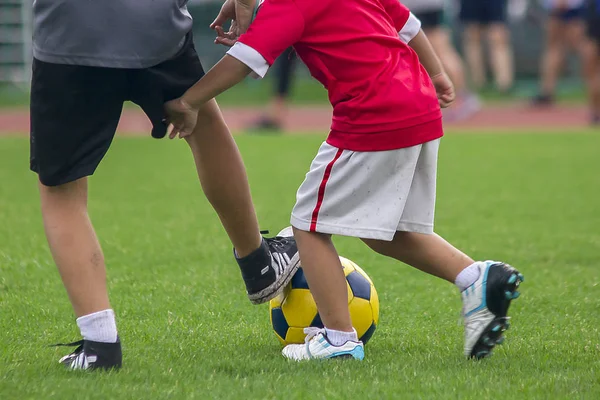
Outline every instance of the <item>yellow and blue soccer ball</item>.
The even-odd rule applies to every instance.
[[[303,329],[309,327],[323,327],[315,302],[310,292],[304,273],[300,268],[282,294],[276,298],[270,301],[270,316],[272,327],[278,339],[283,345],[304,343],[305,336]],[[371,279],[360,267],[350,260],[340,257],[347,283],[348,295],[348,304],[353,325],[357,332],[359,339],[366,344],[372,336],[377,326],[379,318],[379,302],[376,290]]]

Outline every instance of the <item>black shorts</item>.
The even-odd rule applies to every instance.
[[[586,11],[586,18],[587,32],[589,37],[595,41],[600,45],[600,5],[595,1],[588,1],[588,7]]]
[[[415,16],[421,21],[421,25],[424,30],[429,29],[434,29],[443,26],[444,22],[444,13],[443,8],[439,10],[416,13],[415,12]]]
[[[596,15],[598,16],[592,16],[587,18],[587,32],[589,37],[593,40],[599,45],[600,45],[600,15]]]
[[[460,20],[465,23],[473,23],[485,25],[496,23],[504,23],[507,18],[507,0],[461,0]]]
[[[570,8],[563,10],[554,10],[550,11],[550,16],[558,19],[562,22],[567,23],[574,21],[580,21],[584,19],[586,14],[586,7],[584,6],[574,8]]]
[[[173,58],[153,67],[145,69],[121,69],[45,63],[34,58],[31,91],[30,113],[31,123],[30,146],[30,169],[38,173],[40,181],[47,186],[61,185],[93,174],[109,148],[117,128],[124,102],[128,100],[138,104],[153,124],[152,136],[158,138],[165,137],[167,127],[164,111],[164,103],[180,96],[203,76],[204,72],[190,34],[181,50]]]

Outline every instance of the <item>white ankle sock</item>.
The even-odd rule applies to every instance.
[[[460,272],[457,277],[454,284],[458,287],[461,292],[463,291],[476,282],[480,275],[480,266],[481,262],[475,262]]]
[[[115,319],[115,314],[112,309],[108,309],[77,318],[76,322],[84,339],[97,342],[110,343],[115,343],[117,340],[117,331]]]
[[[358,341],[357,333],[355,329],[350,332],[341,331],[333,330],[325,328],[327,338],[332,345],[336,346],[340,346],[344,344],[348,341]]]

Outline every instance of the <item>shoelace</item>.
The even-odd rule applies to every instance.
[[[289,242],[289,238],[278,236],[271,238],[266,238],[268,244],[270,248],[273,247],[277,250],[286,247]],[[263,235],[269,234],[269,230],[263,230],[259,233]]]
[[[316,336],[321,333],[322,333],[324,336],[326,332],[324,328],[312,327],[306,327],[308,328],[304,328],[303,332],[307,335],[305,339],[305,343],[307,344]]]
[[[49,346],[52,347],[70,347],[77,346],[75,350],[69,354],[63,357],[60,361],[69,360],[68,368],[75,369],[88,369],[89,365],[87,358],[83,351],[83,347],[84,341],[82,340],[69,343],[58,343]]]
[[[289,244],[289,240],[288,238],[280,237],[276,237],[268,240],[269,247],[273,247],[277,250],[279,250],[283,249]]]

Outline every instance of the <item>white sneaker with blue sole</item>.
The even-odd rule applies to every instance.
[[[523,275],[510,265],[501,262],[491,261],[479,262],[480,275],[476,282],[461,293],[463,304],[463,314],[465,329],[465,341],[464,354],[469,358],[481,359],[491,355],[493,348],[504,341],[504,333],[510,326],[507,312],[512,300],[518,298],[520,294],[517,290],[524,279]]]
[[[296,361],[325,359],[340,358],[349,358],[359,360],[363,360],[364,356],[364,346],[362,342],[358,341],[348,341],[342,345],[338,346],[333,346],[326,336],[325,329],[311,327],[303,329],[307,336],[304,344],[297,344],[287,345],[282,351],[283,356],[288,359]]]

